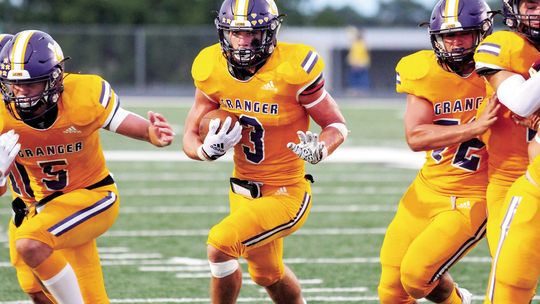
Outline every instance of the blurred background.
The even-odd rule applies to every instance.
[[[98,240],[108,292],[113,303],[208,303],[208,271],[205,243],[208,229],[227,214],[228,179],[232,166],[230,157],[211,163],[190,161],[180,152],[184,121],[193,99],[194,90],[190,73],[192,61],[201,48],[219,42],[213,20],[222,0],[0,0],[0,33],[14,33],[27,29],[39,29],[50,33],[61,45],[65,55],[72,57],[66,64],[67,71],[99,74],[109,81],[128,109],[144,116],[149,109],[164,113],[172,124],[177,136],[175,144],[162,150],[103,130],[102,137],[109,167],[115,176],[122,198],[121,215],[113,228]],[[400,58],[421,49],[431,49],[426,27],[417,26],[428,19],[436,0],[276,0],[281,13],[287,14],[278,39],[285,42],[299,42],[313,45],[325,60],[327,88],[338,101],[351,131],[347,141],[323,163],[316,166],[307,165],[307,170],[315,176],[313,210],[304,227],[286,240],[285,252],[286,262],[300,278],[307,301],[311,304],[342,303],[378,303],[377,286],[380,272],[379,253],[386,227],[394,215],[398,201],[424,160],[424,152],[410,152],[405,140],[402,123],[406,97],[395,94],[395,66]],[[10,263],[6,227],[11,214],[9,195],[0,197],[0,304],[29,304],[28,298],[19,288],[14,270]],[[460,285],[474,293],[476,303],[482,302],[490,267],[487,245],[483,242],[452,269],[452,275]],[[245,273],[240,303],[270,303],[263,289],[253,284]],[[499,1],[488,1],[494,11],[501,8]],[[501,17],[494,22],[501,29]]]
[[[67,71],[99,74],[109,81],[121,95],[188,96],[194,94],[190,72],[192,61],[201,48],[217,42],[217,34],[213,25],[213,20],[222,0],[72,0],[68,2],[59,0],[0,0],[0,33],[14,33],[26,29],[39,29],[50,33],[61,44],[65,55],[72,58],[67,64]],[[386,97],[394,95],[395,82],[394,67],[400,57],[423,48],[431,48],[426,28],[417,26],[424,21],[428,21],[435,0],[277,0],[280,13],[287,14],[279,37],[279,41],[307,43],[314,46],[325,60],[327,84],[334,96]],[[500,9],[499,1],[490,1],[491,9]]]

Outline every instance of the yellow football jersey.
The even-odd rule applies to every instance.
[[[107,82],[98,76],[90,75],[66,74],[64,81],[64,90],[58,105],[58,117],[52,126],[47,129],[35,129],[12,117],[4,107],[0,107],[1,118],[4,122],[2,132],[12,129],[20,136],[19,141],[21,148],[11,173],[12,190],[21,197],[34,197],[38,200],[57,191],[69,192],[76,189],[81,189],[100,181],[109,174],[105,161],[100,142],[99,131],[102,127],[107,126],[119,106],[118,98]]]
[[[540,155],[539,155],[534,158],[534,159],[529,165],[527,169],[529,175],[537,185],[540,185]]]
[[[318,54],[310,47],[299,44],[278,43],[274,52],[267,61],[253,77],[244,81],[235,78],[229,74],[226,60],[223,55],[219,43],[203,49],[194,61],[192,70],[195,86],[224,109],[237,115],[244,128],[241,141],[235,146],[234,155],[235,168],[234,175],[241,179],[256,181],[271,185],[284,185],[296,183],[304,177],[304,162],[286,147],[288,142],[298,142],[297,130],[307,131],[309,126],[309,117],[305,109],[298,101],[299,94],[322,74],[324,63]]]
[[[489,154],[489,175],[490,181],[498,181],[504,184],[511,183],[524,173],[528,164],[527,143],[534,138],[535,132],[514,123],[511,117],[512,112],[503,106],[498,114],[499,119],[494,123],[483,138]],[[488,69],[505,70],[522,75],[525,79],[529,78],[529,68],[540,57],[540,53],[526,38],[515,32],[505,31],[498,31],[485,38],[477,49],[474,57],[477,70]]]
[[[434,116],[433,124],[441,125],[456,125],[468,123],[475,119],[476,111],[486,96],[485,81],[475,73],[465,78],[444,70],[440,66],[433,51],[424,50],[402,58],[396,67],[397,77],[396,89],[398,93],[404,93],[414,95],[425,99],[432,103]],[[441,149],[427,151],[425,163],[418,175],[427,185],[431,185],[433,189],[444,194],[467,196],[482,194],[485,190],[487,182],[487,156],[485,146],[479,139],[473,139]]]

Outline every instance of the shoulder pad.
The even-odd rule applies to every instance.
[[[277,70],[278,73],[287,83],[295,85],[304,85],[312,82],[322,74],[325,65],[323,60],[313,47],[301,44],[296,44],[278,43],[277,51],[279,48],[279,56],[272,56],[270,60],[279,60]]]
[[[400,74],[401,79],[414,80],[418,80],[423,78],[428,74],[433,63],[433,59],[434,55],[433,51],[423,50],[425,51],[420,51],[402,58],[398,63],[396,67],[396,71]]]
[[[436,57],[433,51],[423,50],[402,58],[398,63],[396,67],[396,91],[399,93],[406,93],[415,95],[417,94],[417,90],[429,83],[421,80],[427,77],[431,73],[436,73],[439,68]]]
[[[216,56],[222,56],[221,48],[219,44],[215,44],[205,48],[198,54],[193,63],[191,71],[193,79],[200,82],[208,79],[212,72],[216,61]]]
[[[106,81],[98,75],[94,75],[68,74],[64,80],[64,90],[62,102],[64,107],[69,114],[71,121],[76,124],[81,126],[90,124],[98,119],[105,109],[101,103],[101,99],[108,99],[107,94],[111,94],[112,90]]]
[[[526,43],[526,39],[515,32],[509,31],[497,31],[486,37],[478,46],[474,55],[474,59],[476,63],[476,70],[482,72],[482,70],[494,70],[496,71],[504,69],[512,69],[512,58],[515,53],[520,53]]]

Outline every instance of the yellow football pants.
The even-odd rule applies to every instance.
[[[484,197],[451,197],[435,192],[417,178],[408,189],[400,201],[396,215],[387,230],[381,250],[382,273],[378,289],[380,301],[384,304],[415,303],[415,299],[420,299],[427,295],[436,287],[439,278],[454,264],[471,250],[485,234],[486,214],[486,205]]]
[[[529,303],[534,295],[540,271],[540,187],[533,185],[523,175],[515,182],[508,191],[504,204],[501,209],[500,215],[496,218],[497,230],[489,232],[492,237],[492,243],[496,244],[490,277],[487,290],[485,303],[496,304],[503,304],[510,303],[514,304]]]
[[[16,268],[17,276],[21,289],[27,293],[34,293],[42,290],[41,282],[24,262],[15,249],[15,243],[17,239],[27,238],[41,241],[64,255],[76,274],[85,303],[110,303],[105,288],[101,266],[95,239],[110,228],[118,215],[119,205],[119,199],[115,185],[110,185],[91,190],[81,189],[63,195],[47,203],[43,209],[36,215],[35,208],[17,229],[11,221],[9,227],[10,258],[12,265]]]
[[[493,258],[497,244],[498,238],[499,224],[498,220],[502,207],[505,202],[505,198],[508,190],[513,183],[495,182],[489,182],[486,192],[486,200],[488,216],[487,221],[487,228],[486,237],[488,242],[490,254]]]
[[[230,191],[230,214],[211,229],[208,238],[208,244],[231,256],[238,258],[243,257],[247,260],[249,272],[254,282],[262,286],[269,286],[281,279],[284,273],[283,254],[283,242],[282,238],[295,232],[303,225],[309,214],[311,207],[311,186],[305,179],[296,184],[281,187],[264,185],[262,189],[263,196],[255,199],[248,198]]]

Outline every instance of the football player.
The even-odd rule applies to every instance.
[[[486,303],[531,303],[540,273],[539,253],[537,248],[540,238],[538,234],[540,215],[540,159],[537,157],[540,137],[534,135],[538,128],[537,117],[530,120],[532,130],[513,122],[513,117],[522,122],[522,117],[534,116],[540,105],[540,76],[537,72],[540,55],[540,0],[502,0],[505,23],[512,31],[501,31],[488,36],[478,48],[475,55],[477,72],[485,77],[496,92],[500,101],[507,108],[499,115],[500,119],[491,128],[487,142],[489,157],[490,177],[487,195],[489,217],[487,234],[490,250],[493,257],[491,272],[486,293]],[[527,156],[527,141],[531,141],[528,147],[530,152]],[[532,163],[527,168],[530,159]]]
[[[415,179],[400,200],[397,212],[386,232],[380,255],[382,270],[378,291],[381,304],[416,303],[416,299],[424,298],[436,303],[471,303],[472,294],[464,288],[458,288],[447,271],[472,249],[485,234],[486,215],[485,210],[485,192],[487,184],[487,157],[485,146],[478,138],[497,120],[496,114],[500,106],[487,98],[484,82],[475,72],[473,57],[475,48],[492,29],[492,17],[488,6],[484,0],[439,0],[433,9],[429,24],[429,33],[433,50],[424,50],[402,58],[396,67],[397,77],[397,92],[407,94],[407,105],[404,120],[406,140],[412,151],[426,151],[426,160]],[[486,111],[476,119],[477,109],[481,103],[487,103]]]
[[[312,204],[310,182],[311,176],[305,174],[304,160],[314,165],[325,159],[345,140],[348,132],[344,118],[335,102],[325,89],[323,75],[324,61],[314,49],[306,45],[277,42],[277,35],[282,19],[273,0],[224,0],[215,21],[220,42],[202,50],[193,63],[192,72],[196,88],[195,101],[187,117],[183,141],[185,154],[195,160],[212,161],[224,155],[229,149],[234,147],[234,169],[230,184],[230,214],[210,230],[207,250],[211,274],[211,303],[235,303],[243,280],[238,260],[241,256],[247,260],[249,273],[253,281],[265,288],[275,303],[304,303],[299,283],[292,271],[283,264],[283,238],[295,232],[304,224]],[[238,116],[239,121],[229,133],[230,119],[211,121],[208,135],[201,141],[198,132],[199,122],[206,113],[219,107]],[[323,129],[319,134],[308,131],[310,116]],[[216,130],[223,123],[222,131]]]
[[[98,134],[101,128],[130,137],[147,141],[160,148],[171,144],[174,134],[164,116],[149,111],[147,120],[122,108],[118,97],[107,81],[96,75],[73,74],[64,72],[64,57],[60,46],[47,33],[34,30],[18,32],[0,51],[0,90],[6,107],[0,107],[1,126],[0,147],[0,181],[5,192],[5,181],[9,173],[13,191],[17,196],[33,198],[24,200],[22,207],[14,202],[14,227],[10,231],[11,259],[17,270],[19,282],[24,291],[30,294],[35,303],[109,303],[104,284],[95,239],[105,232],[115,221],[119,207],[119,197],[115,183],[106,166]],[[51,301],[42,300],[44,290],[51,295]]]
[[[15,245],[13,237],[16,228],[13,222],[14,218],[12,218],[8,224],[9,245],[10,251],[14,251],[10,255],[12,264],[16,269],[17,276],[22,290],[27,293],[34,303],[41,304],[46,304],[53,303],[50,299],[52,295],[46,295],[38,278],[33,273],[31,269],[20,259],[16,259],[17,255],[15,253]],[[19,185],[23,183],[22,177],[9,174],[10,179],[18,179],[10,183],[12,196],[15,204],[29,204],[36,203],[32,193],[16,192],[12,185]],[[9,34],[0,34],[0,52],[3,47],[13,36]],[[11,147],[16,149],[12,151],[13,157],[21,146],[15,146],[16,142]],[[0,135],[0,141],[6,139],[8,133],[4,133],[4,135]],[[12,161],[8,158],[3,160],[10,165]],[[7,191],[6,187],[2,187],[1,191]],[[20,208],[26,205],[19,205]]]

